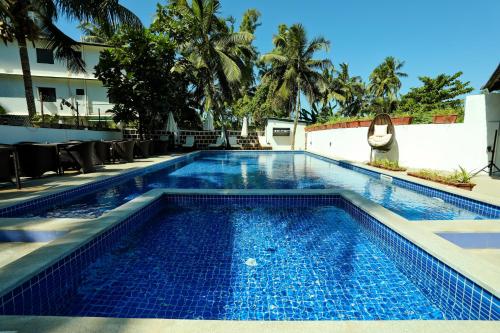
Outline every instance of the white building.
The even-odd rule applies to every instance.
[[[107,47],[103,45],[90,43],[80,43],[80,50],[86,65],[86,73],[75,73],[68,70],[65,63],[54,58],[53,51],[28,43],[28,49],[36,108],[37,114],[41,114],[42,102],[39,95],[44,94],[43,110],[45,115],[76,116],[75,111],[66,106],[61,107],[62,98],[76,106],[77,101],[79,105],[79,113],[81,117],[98,117],[100,112],[101,117],[106,116],[106,111],[113,107],[107,96],[107,90],[94,75],[94,68],[98,62],[100,51]],[[17,115],[28,115],[18,46],[16,42],[7,44],[0,43],[0,105],[8,114]]]
[[[266,122],[265,131],[265,139],[267,144],[271,146],[273,150],[291,150],[294,121],[293,119],[268,118]],[[306,143],[305,138],[305,128],[308,123],[304,121],[299,121],[297,125],[295,140],[295,150],[305,150]]]

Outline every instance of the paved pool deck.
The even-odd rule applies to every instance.
[[[316,322],[248,322],[135,319],[58,317],[0,316],[0,331],[37,332],[239,332],[357,332],[372,331],[395,332],[500,332],[500,322],[462,321],[400,321],[366,322],[357,321],[347,322],[340,321]],[[500,292],[500,250],[463,249],[437,235],[440,232],[500,232],[500,221],[432,221],[410,222],[379,205],[346,190],[344,195],[357,205],[429,252],[480,284],[498,296]],[[68,235],[49,243],[31,243],[24,247],[15,242],[17,248],[0,247],[0,290],[13,284],[86,241],[105,228],[117,223],[137,209],[145,205],[163,192],[160,188],[149,192],[111,211],[96,219],[40,219],[0,218],[0,229],[68,231]],[[20,191],[0,189],[0,206],[9,205],[50,193],[67,189],[100,179],[165,161],[182,155],[177,154],[168,156],[151,158],[130,163],[107,165],[96,173],[84,175],[67,175],[43,178],[26,183],[26,188]],[[483,187],[478,185],[472,193],[433,183],[396,173],[387,172],[364,165],[358,165],[364,167],[426,185],[465,196],[493,203],[500,203],[500,192],[497,197],[496,179],[493,183],[485,179]]]

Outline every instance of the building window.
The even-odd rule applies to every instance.
[[[39,95],[39,99],[44,102],[56,102],[56,90],[55,88],[43,87],[39,87],[38,90]]]
[[[85,95],[85,93],[84,89],[76,89],[76,94],[77,96],[81,96]]]
[[[38,48],[36,49],[37,61],[38,63],[53,64],[54,64],[54,60],[53,51],[50,49],[44,49]]]

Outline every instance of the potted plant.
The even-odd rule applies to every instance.
[[[456,110],[452,109],[438,109],[433,111],[433,123],[438,124],[449,124],[454,123],[456,122],[458,117],[458,113]]]
[[[395,116],[391,116],[391,119],[394,125],[407,125],[411,124],[413,118],[410,114],[406,113],[397,113],[393,115]]]
[[[372,121],[372,119],[363,119],[359,120],[359,127],[369,127]]]
[[[368,165],[392,171],[405,171],[408,169],[399,165],[398,161],[391,161],[387,159],[377,159],[373,161],[366,164],[368,164]]]
[[[346,127],[349,128],[355,128],[359,127],[359,122],[358,120],[348,119],[346,123]]]
[[[408,175],[419,178],[444,184],[449,185],[463,189],[471,191],[476,184],[472,183],[471,180],[472,177],[463,167],[459,166],[460,169],[449,175],[445,175],[437,171],[429,170],[422,170],[410,172],[407,173]]]

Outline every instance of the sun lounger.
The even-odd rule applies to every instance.
[[[193,136],[186,136],[186,142],[181,147],[185,149],[190,149],[194,148],[195,142],[195,137]]]
[[[229,136],[229,144],[231,148],[236,149],[242,149],[242,145],[238,144],[237,141],[237,137],[235,136]]]
[[[217,137],[216,142],[208,145],[208,148],[212,149],[223,148],[225,146],[225,142],[221,137]]]

